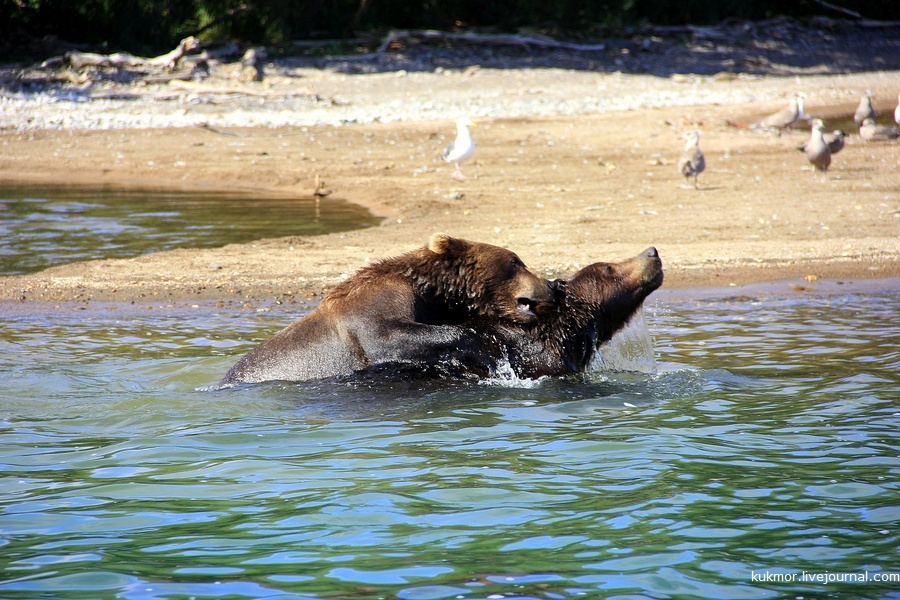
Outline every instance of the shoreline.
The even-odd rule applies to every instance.
[[[339,198],[365,207],[383,219],[381,226],[310,237],[276,238],[218,248],[170,250],[129,259],[109,259],[57,266],[31,275],[0,276],[0,301],[9,302],[71,302],[220,301],[231,305],[310,304],[365,263],[421,247],[435,231],[513,249],[535,273],[561,278],[592,262],[625,260],[653,244],[661,251],[668,289],[713,288],[764,282],[857,279],[889,280],[900,275],[900,143],[866,144],[853,132],[826,177],[813,176],[798,146],[808,139],[808,129],[777,135],[746,126],[756,118],[780,107],[798,87],[808,91],[807,112],[838,124],[851,117],[860,93],[873,89],[879,114],[890,114],[900,89],[900,71],[723,80],[697,76],[669,78],[542,69],[479,70],[458,72],[360,75],[320,72],[303,84],[314,92],[356,98],[351,104],[319,107],[337,121],[366,109],[370,123],[235,127],[213,129],[193,126],[140,129],[16,128],[28,119],[0,101],[0,182],[239,192],[309,198],[317,177]],[[462,166],[468,178],[462,182],[449,179],[451,167],[436,158],[453,136],[452,116],[466,106],[467,93],[478,113],[475,160]],[[699,130],[707,165],[698,190],[686,186],[675,166],[683,143],[678,136],[688,129]],[[109,108],[109,103],[93,101],[74,105],[44,104],[31,107],[52,122],[76,114],[88,123]],[[214,95],[198,109],[211,122],[236,112],[230,99]],[[194,110],[177,105],[141,102],[123,105],[135,113]],[[259,120],[282,109],[266,99],[253,110]],[[408,120],[374,122],[387,107]],[[524,100],[531,103],[526,115],[510,116]],[[669,99],[669,105],[646,105],[653,98]]]
[[[232,299],[177,299],[161,297],[153,297],[134,301],[110,300],[74,300],[33,302],[0,299],[0,315],[10,318],[75,313],[91,315],[105,313],[121,317],[143,314],[177,316],[220,311],[232,314],[259,314],[282,315],[287,319],[296,320],[316,308],[319,300],[290,302],[266,301],[255,303]],[[739,301],[756,302],[775,299],[853,295],[894,295],[900,297],[900,277],[877,279],[851,278],[823,279],[810,282],[803,279],[768,280],[723,286],[667,287],[665,283],[649,297],[645,303],[664,305],[668,302],[727,301]]]

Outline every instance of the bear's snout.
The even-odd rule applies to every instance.
[[[664,278],[661,259],[656,248],[651,246],[636,257],[642,262],[641,278],[646,285],[654,290],[661,286]]]
[[[517,311],[528,319],[532,319],[536,318],[537,303],[529,298],[521,297],[517,299],[516,306]]]
[[[654,258],[659,259],[659,253],[655,247],[651,246],[641,253],[640,256],[650,259]]]
[[[516,312],[520,320],[529,323],[535,320],[539,314],[543,314],[556,307],[560,300],[559,295],[553,283],[537,276],[533,275],[520,286],[518,291],[515,295],[516,301]]]

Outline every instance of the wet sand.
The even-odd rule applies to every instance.
[[[813,175],[799,146],[808,138],[808,129],[779,136],[747,127],[761,116],[781,107],[792,92],[802,87],[809,96],[807,113],[845,124],[864,89],[874,90],[881,123],[888,123],[900,85],[900,72],[726,80],[579,73],[571,78],[571,94],[627,94],[629,89],[666,90],[708,90],[734,100],[559,115],[477,117],[475,161],[463,165],[466,181],[450,179],[451,167],[436,158],[454,135],[452,116],[365,124],[229,128],[171,127],[152,129],[28,129],[0,132],[0,181],[23,183],[239,190],[308,198],[317,176],[332,195],[365,206],[384,219],[379,227],[315,237],[289,237],[212,249],[181,249],[130,259],[93,261],[56,267],[32,275],[0,277],[0,299],[6,307],[25,302],[222,303],[249,308],[282,303],[308,304],[365,263],[419,247],[436,231],[509,247],[539,274],[562,277],[591,262],[622,260],[653,244],[659,249],[666,269],[666,288],[716,287],[778,281],[801,291],[812,282],[900,277],[900,143],[864,144],[855,133],[834,160],[827,176]],[[379,74],[376,81],[321,74],[315,83],[359,104],[367,100],[353,91],[364,80],[371,98],[398,97],[467,87],[480,89],[479,99],[566,93],[567,71],[547,69],[483,74],[450,73],[401,77]],[[699,129],[707,164],[698,190],[686,185],[675,166],[683,142],[677,137],[689,129]]]

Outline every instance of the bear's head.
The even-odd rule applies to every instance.
[[[564,286],[567,303],[586,311],[588,318],[594,320],[596,324],[597,344],[606,341],[618,330],[624,326],[641,306],[646,297],[661,286],[663,281],[662,262],[655,247],[650,247],[639,255],[619,263],[598,262],[581,269],[567,282],[554,282],[554,286]]]
[[[660,286],[663,280],[662,263],[655,248],[649,248],[639,255],[620,263],[595,263],[580,270],[570,280],[557,280],[551,283],[551,289],[559,299],[556,310],[542,314],[531,324],[497,326],[493,323],[475,322],[475,328],[483,340],[497,339],[506,349],[498,354],[493,348],[489,349],[495,362],[490,368],[495,369],[506,360],[520,377],[552,376],[583,372],[591,362],[601,344],[607,341],[630,320],[648,295]]]
[[[437,293],[465,305],[471,316],[485,317],[509,322],[530,323],[537,319],[537,315],[555,309],[557,298],[548,281],[531,272],[516,254],[504,248],[488,244],[468,241],[439,233],[431,237],[426,247],[433,260],[432,282]]]

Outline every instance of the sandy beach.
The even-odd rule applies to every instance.
[[[322,203],[338,197],[364,206],[383,219],[379,227],[323,236],[278,238],[211,249],[179,249],[128,259],[102,260],[58,266],[32,275],[0,277],[0,297],[4,304],[77,301],[238,301],[251,307],[289,300],[312,301],[365,263],[419,247],[436,231],[511,248],[536,272],[557,278],[591,262],[621,260],[656,245],[664,261],[667,289],[783,281],[798,288],[846,278],[881,279],[900,276],[900,142],[863,143],[850,120],[862,93],[872,91],[881,124],[890,124],[900,88],[900,70],[782,76],[688,75],[659,76],[558,68],[467,68],[425,72],[395,71],[354,74],[312,68],[274,69],[263,83],[185,85],[163,100],[159,95],[173,86],[142,87],[143,99],[82,101],[22,95],[0,99],[0,178],[1,182],[241,191],[308,198],[318,181],[333,192]],[[809,138],[808,126],[780,135],[752,127],[761,117],[786,105],[790,95],[806,93],[806,113],[852,134],[825,176],[813,174],[799,146]],[[462,166],[466,181],[450,179],[452,167],[437,158],[455,134],[453,119],[465,113],[475,121],[476,157]],[[675,168],[683,143],[678,136],[689,130],[699,130],[707,164],[698,190],[686,184]]]

